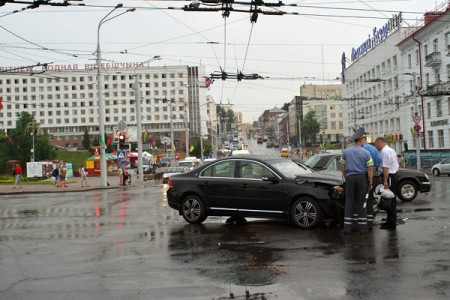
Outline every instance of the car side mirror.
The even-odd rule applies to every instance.
[[[262,181],[275,183],[278,182],[277,178],[274,176],[264,176],[260,179],[262,179]]]

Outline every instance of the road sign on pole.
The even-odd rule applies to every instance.
[[[419,115],[415,115],[413,118],[414,123],[420,123],[421,121],[421,117]]]
[[[126,157],[126,151],[117,151],[117,159],[125,159]]]

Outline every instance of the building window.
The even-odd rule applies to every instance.
[[[412,67],[411,54],[408,54],[408,68],[410,69]]]
[[[434,39],[433,42],[433,52],[438,52],[438,39]]]
[[[433,131],[429,131],[427,132],[428,138],[428,144],[429,148],[434,148],[434,142]]]
[[[437,117],[441,117],[442,115],[442,103],[441,99],[437,99],[439,100],[436,100],[436,107]]]
[[[427,103],[427,118],[431,118],[431,103]]]
[[[438,147],[440,148],[444,148],[445,144],[444,135],[444,130],[438,130]]]
[[[425,85],[428,87],[430,84],[430,74],[428,73],[426,73],[425,78]]]
[[[428,54],[428,45],[424,45],[424,50],[425,58]]]

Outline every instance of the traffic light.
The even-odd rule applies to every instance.
[[[126,139],[124,134],[121,133],[119,136],[119,147],[120,149],[124,149],[125,142],[125,138]]]

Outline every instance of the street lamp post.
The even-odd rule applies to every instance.
[[[97,32],[97,64],[98,104],[99,129],[100,141],[100,160],[101,182],[101,186],[105,187],[108,185],[107,178],[107,170],[105,150],[106,150],[106,145],[104,144],[105,130],[105,108],[103,100],[103,79],[101,63],[102,59],[101,57],[100,38],[100,32],[101,26],[105,23],[126,13],[134,11],[136,9],[129,9],[117,15],[107,19],[116,9],[123,7],[123,4],[119,3],[105,16],[101,19],[98,25]]]

